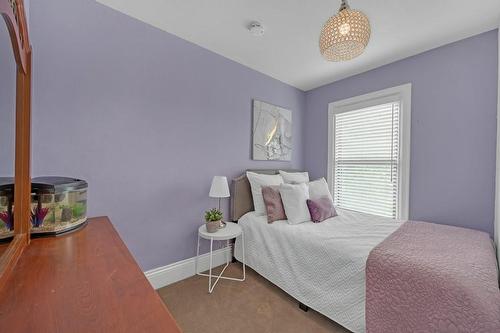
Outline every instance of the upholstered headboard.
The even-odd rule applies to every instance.
[[[248,212],[254,210],[253,200],[251,192],[250,184],[248,180],[245,172],[240,176],[232,180],[231,211],[231,221],[237,222],[239,218]],[[298,172],[297,170],[283,169],[260,169],[256,170],[246,170],[253,172],[263,174],[278,174],[280,170],[291,172]]]

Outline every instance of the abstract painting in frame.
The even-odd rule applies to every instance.
[[[292,153],[292,111],[261,101],[253,100],[253,160],[268,160],[291,161]]]

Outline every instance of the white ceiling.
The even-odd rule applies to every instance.
[[[167,0],[96,0],[99,2],[212,51],[305,91],[454,41],[497,28],[500,21],[500,0],[478,0],[474,1],[454,0],[349,0],[351,8],[362,10],[369,18],[372,30],[370,42],[364,54],[354,60],[338,63],[325,61],[319,53],[318,42],[320,31],[324,22],[338,10],[341,0]],[[253,20],[259,20],[267,29],[263,37],[252,36],[245,27]]]

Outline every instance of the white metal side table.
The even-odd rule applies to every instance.
[[[197,253],[195,264],[195,270],[197,275],[205,276],[209,277],[208,292],[211,294],[219,279],[223,279],[237,281],[244,281],[246,277],[245,266],[244,237],[242,229],[238,224],[231,222],[226,222],[226,227],[221,229],[214,233],[207,233],[205,225],[200,226],[198,230]],[[240,235],[242,239],[242,254],[243,276],[242,278],[226,277],[222,275],[230,262],[230,251],[226,251],[226,264],[218,276],[212,276],[213,252],[213,242],[226,240],[226,247],[230,248],[229,240],[239,237]],[[209,274],[198,272],[198,265],[200,245],[200,238],[210,240],[210,251]],[[212,286],[212,278],[216,278],[216,279]]]

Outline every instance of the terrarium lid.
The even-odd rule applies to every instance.
[[[32,190],[39,190],[52,192],[53,191],[57,192],[62,191],[84,189],[88,187],[87,182],[83,180],[74,178],[67,177],[53,176],[44,176],[42,177],[36,177],[32,179]]]
[[[0,193],[9,192],[13,192],[14,186],[14,178],[12,177],[0,177]]]

